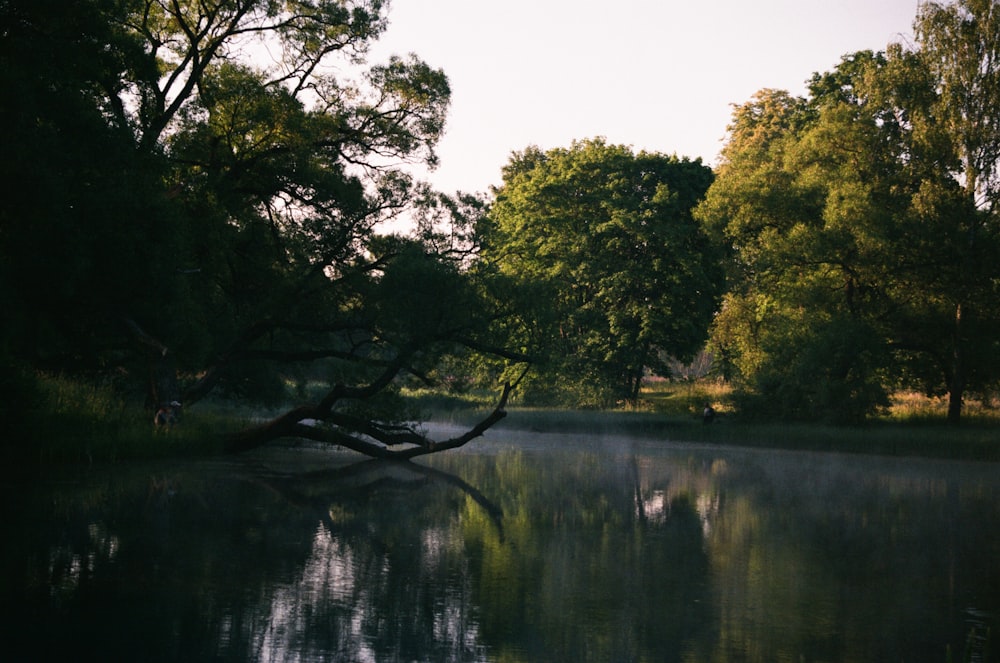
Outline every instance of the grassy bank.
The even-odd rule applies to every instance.
[[[646,385],[638,408],[629,410],[585,411],[508,407],[508,417],[496,427],[540,432],[620,434],[670,441],[751,447],[920,457],[999,462],[1000,458],[1000,413],[980,403],[970,403],[962,426],[952,426],[945,422],[946,404],[941,401],[908,394],[898,394],[891,409],[882,416],[862,426],[841,426],[796,422],[764,422],[744,420],[733,410],[730,388],[714,383],[672,383],[664,381]],[[441,399],[426,395],[422,398],[424,410],[434,419],[467,425],[486,412],[485,402],[472,399]],[[702,424],[701,413],[705,403],[711,403],[718,413],[715,424]]]
[[[900,394],[889,413],[863,426],[847,427],[791,422],[752,422],[743,420],[732,408],[732,395],[726,387],[713,383],[680,383],[658,382],[647,385],[638,408],[605,411],[526,408],[513,404],[497,428],[549,432],[635,436],[664,441],[756,447],[990,461],[1000,462],[1000,413],[982,404],[970,404],[963,425],[956,427],[945,424],[945,403],[909,394]],[[168,430],[156,430],[149,412],[139,403],[124,402],[107,390],[49,377],[39,382],[35,407],[9,414],[2,449],[5,459],[38,466],[57,464],[214,455],[222,452],[219,434],[245,425],[255,413],[223,403],[202,403],[184,414],[181,424]],[[494,405],[495,394],[457,396],[413,391],[407,398],[432,421],[470,425],[482,418]],[[706,401],[719,412],[715,424],[703,425],[700,415]]]
[[[57,377],[44,376],[26,386],[33,391],[16,410],[7,411],[5,431],[0,448],[5,459],[22,465],[35,466],[209,455],[221,453],[222,447],[217,434],[239,421],[238,415],[213,409],[204,409],[184,415],[183,424],[162,431],[152,424],[152,414],[139,403],[124,400],[112,390]]]

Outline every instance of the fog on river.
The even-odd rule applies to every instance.
[[[5,660],[364,661],[899,661],[998,660],[997,628],[1000,624],[1000,479],[996,465],[713,447],[611,437],[493,432],[464,448],[409,463],[368,462],[353,454],[310,447],[274,448],[230,459],[86,468],[31,482],[10,481],[3,496],[15,523],[2,552]]]

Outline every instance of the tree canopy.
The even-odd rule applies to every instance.
[[[379,0],[175,0],[83,0],[77,3],[12,1],[3,3],[2,82],[9,94],[2,105],[4,178],[20,193],[2,211],[0,295],[12,324],[4,327],[3,350],[11,362],[118,384],[124,390],[144,388],[149,406],[179,398],[189,408],[213,391],[259,400],[279,398],[288,382],[326,386],[317,401],[231,439],[235,449],[289,433],[332,440],[378,456],[395,443],[411,442],[424,452],[430,443],[399,422],[405,413],[385,404],[403,375],[428,380],[432,363],[455,351],[502,352],[486,343],[490,314],[461,258],[460,229],[475,221],[459,214],[477,207],[433,196],[400,168],[407,163],[436,164],[435,146],[443,131],[451,91],[445,74],[410,55],[370,64],[366,50],[387,26],[387,4]],[[438,220],[460,232],[402,239],[381,233],[379,225],[431,199],[438,200]],[[438,294],[452,292],[457,307],[446,306]]]
[[[503,184],[496,191],[484,240],[483,260],[514,285],[525,317],[523,343],[542,364],[534,384],[536,399],[548,392],[594,406],[618,400],[636,401],[646,369],[665,372],[667,357],[690,357],[702,347],[722,281],[719,262],[690,212],[712,182],[711,170],[697,161],[644,152],[594,139],[575,142],[571,147],[543,152],[534,146],[514,155],[503,171]]]

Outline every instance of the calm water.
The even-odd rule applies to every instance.
[[[2,548],[3,660],[210,661],[869,661],[946,662],[949,646],[954,660],[998,661],[1000,616],[1000,466],[683,446],[619,439],[492,432],[472,446],[407,465],[383,464],[314,449],[274,450],[237,459],[93,469],[24,486],[13,480],[3,492],[9,526]]]

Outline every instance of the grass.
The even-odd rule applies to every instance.
[[[905,456],[999,462],[1000,458],[1000,413],[981,403],[970,403],[966,409],[961,427],[946,424],[947,402],[910,393],[898,394],[888,413],[862,426],[840,426],[801,422],[752,422],[741,419],[733,407],[731,387],[713,381],[681,382],[657,381],[645,385],[639,405],[635,408],[603,411],[508,407],[508,416],[496,427],[543,432],[620,434],[673,441],[764,448]],[[433,420],[469,425],[491,408],[486,399],[472,397],[443,399],[437,396],[413,394]],[[705,403],[711,403],[718,414],[716,424],[702,424],[701,415]]]
[[[8,459],[31,465],[45,465],[102,461],[130,460],[203,455],[221,452],[221,444],[216,444],[217,434],[233,423],[234,417],[214,412],[200,412],[191,416],[185,416],[184,425],[158,431],[152,424],[152,414],[139,404],[125,401],[110,388],[90,385],[56,376],[41,376],[34,383],[33,405],[7,417],[7,433],[0,448]]]
[[[507,417],[496,427],[541,432],[618,434],[668,441],[739,446],[991,461],[1000,462],[1000,413],[983,403],[970,403],[960,427],[945,424],[946,402],[910,393],[898,393],[889,412],[864,426],[849,427],[796,422],[750,422],[741,419],[733,407],[731,389],[713,381],[691,382],[649,382],[636,408],[609,410],[575,410],[510,406]],[[7,416],[7,434],[0,448],[7,459],[40,465],[212,455],[223,452],[219,434],[247,423],[252,413],[244,407],[203,403],[184,415],[182,424],[165,431],[154,429],[150,414],[138,403],[127,403],[109,389],[84,385],[55,376],[38,379],[33,416]],[[421,391],[405,393],[406,398],[429,420],[471,426],[494,408],[497,394],[445,394]],[[703,425],[700,414],[707,401],[719,413],[715,424]]]

